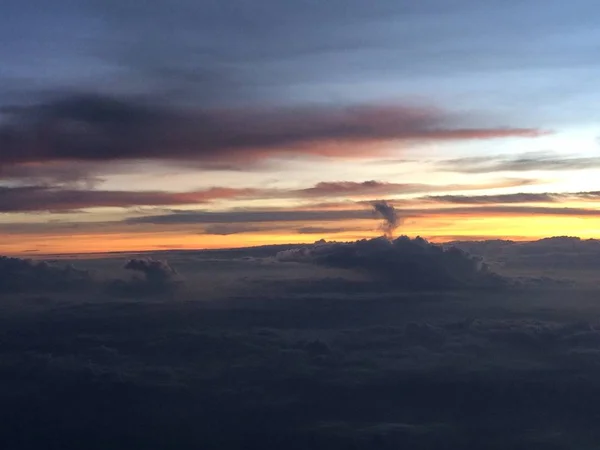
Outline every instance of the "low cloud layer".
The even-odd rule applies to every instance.
[[[92,279],[88,271],[78,269],[70,265],[53,265],[44,261],[35,261],[27,259],[13,258],[0,256],[0,293],[10,293],[33,292],[45,293],[52,292],[62,292],[89,287],[92,282]]]
[[[451,244],[481,257],[492,263],[497,263],[508,268],[531,269],[582,270],[595,270],[600,268],[600,241],[596,239],[583,239],[565,236],[548,238],[529,242],[516,242],[508,240],[498,240],[463,242],[456,242]]]
[[[277,254],[276,259],[281,262],[293,262],[313,264],[328,267],[354,270],[363,273],[384,286],[411,289],[430,289],[501,285],[503,280],[488,270],[479,258],[473,257],[463,251],[456,248],[445,249],[439,246],[431,244],[420,238],[413,239],[403,236],[393,240],[381,238],[351,242],[319,242],[312,245],[284,251]]]

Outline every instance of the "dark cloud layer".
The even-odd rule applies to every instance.
[[[347,196],[353,197],[377,194],[389,195],[416,192],[433,192],[443,190],[474,190],[492,187],[511,186],[528,184],[530,180],[511,180],[501,181],[496,184],[476,185],[454,185],[398,184],[375,181],[319,183],[308,189],[282,189],[236,188],[215,186],[201,190],[182,192],[154,191],[116,191],[97,189],[92,187],[70,186],[69,183],[85,181],[89,184],[94,180],[85,176],[83,172],[76,171],[70,180],[68,167],[60,165],[58,173],[43,175],[43,165],[38,167],[41,171],[17,179],[22,182],[27,181],[43,181],[45,175],[52,175],[52,180],[63,184],[55,187],[50,184],[37,185],[33,184],[25,185],[0,186],[0,212],[55,211],[67,211],[87,208],[104,207],[164,206],[208,203],[216,200],[233,199],[326,197]],[[595,193],[586,193],[590,196]]]
[[[342,145],[337,144],[367,143],[394,140],[433,140],[484,139],[519,136],[534,137],[540,134],[539,130],[528,129],[494,128],[485,129],[446,125],[454,121],[449,114],[440,111],[400,106],[396,107],[366,106],[343,108],[328,108],[229,110],[177,109],[132,99],[83,94],[68,96],[33,105],[20,105],[3,108],[4,119],[0,127],[0,167],[34,162],[83,161],[98,162],[143,159],[178,160],[194,160],[210,162],[236,161],[244,165],[278,155],[302,155],[346,157],[373,155],[362,146]]]
[[[16,293],[25,292],[36,292],[40,293],[55,292],[61,292],[90,287],[92,279],[88,271],[78,269],[70,265],[59,266],[50,264],[44,261],[35,261],[27,259],[12,258],[0,256],[0,293],[5,293],[12,292]]]
[[[373,217],[366,208],[365,209],[349,210],[270,210],[232,210],[223,212],[201,211],[175,211],[169,214],[155,215],[126,219],[125,222],[131,224],[155,224],[159,225],[194,224],[208,224],[262,222],[316,222],[358,219],[368,219]]]
[[[201,211],[173,211],[169,213],[130,218],[123,221],[128,224],[145,224],[168,225],[233,223],[290,222],[307,222],[347,220],[359,220],[372,218],[372,214],[366,208],[360,209],[328,210],[324,209],[287,210],[277,209],[245,210],[230,210],[221,212]],[[582,216],[593,217],[600,216],[600,210],[583,208],[531,206],[507,205],[491,205],[487,206],[464,206],[437,208],[396,208],[397,213],[405,218],[410,217],[467,216],[519,216],[537,215],[560,216]],[[371,207],[370,201],[367,205],[360,205]]]
[[[72,189],[60,189],[44,186],[0,187],[0,212],[57,211],[66,211],[97,207],[122,207],[145,206],[176,205],[206,203],[214,200],[221,199],[246,197],[255,194],[256,189],[211,188],[203,191],[187,192],[141,191],[116,191]]]
[[[498,263],[509,268],[549,269],[572,270],[595,270],[600,268],[600,241],[595,239],[583,239],[575,237],[562,236],[549,238],[528,242],[517,242],[506,240],[498,240],[463,242],[454,242],[453,245],[480,256],[491,262]]]
[[[382,238],[343,243],[333,242],[318,242],[313,245],[280,252],[276,257],[280,262],[294,262],[314,264],[329,267],[355,270],[366,274],[384,286],[411,289],[433,289],[475,286],[498,286],[503,284],[502,278],[489,271],[486,265],[480,260],[456,248],[445,249],[439,246],[431,244],[420,238],[413,239],[403,236],[393,240]]]

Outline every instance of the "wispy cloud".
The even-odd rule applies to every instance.
[[[540,152],[533,152],[516,157],[512,156],[502,155],[479,157],[466,157],[441,161],[437,166],[440,170],[465,173],[521,172],[530,171],[548,171],[579,170],[600,168],[600,157],[582,157],[559,155],[554,153]]]

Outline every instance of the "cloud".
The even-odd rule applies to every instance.
[[[379,201],[372,202],[373,211],[377,214],[383,218],[383,222],[381,226],[382,231],[384,231],[386,237],[392,238],[394,230],[401,224],[401,219],[393,205],[391,205],[387,202],[381,200]]]
[[[520,193],[508,194],[486,195],[435,195],[423,197],[420,200],[432,201],[442,203],[467,204],[501,204],[524,203],[553,203],[571,200],[587,200],[594,201],[600,199],[600,192],[596,191],[588,191],[590,192],[560,193]]]
[[[271,228],[254,225],[240,223],[238,224],[218,224],[208,225],[203,228],[203,234],[216,235],[224,235],[222,236],[237,234],[257,232],[271,231],[278,228]]]
[[[180,287],[183,283],[183,279],[176,270],[171,267],[166,261],[149,258],[141,259],[130,259],[124,266],[124,269],[141,274],[141,278],[137,276],[129,280],[122,280],[118,279],[110,282],[107,287],[108,291],[114,294],[127,295],[151,295],[162,294],[173,291]]]
[[[440,170],[464,173],[487,173],[511,171],[513,172],[538,171],[582,170],[600,167],[600,158],[596,157],[582,157],[568,156],[545,152],[532,152],[516,157],[503,155],[480,157],[470,157],[460,158],[442,161],[437,165]]]
[[[305,227],[297,228],[296,232],[299,234],[316,234],[339,233],[345,231],[349,231],[345,228],[333,228],[317,226],[309,226]]]
[[[413,239],[403,236],[392,241],[384,237],[375,239],[341,243],[337,242],[319,242],[312,245],[284,251],[278,253],[276,259],[281,262],[293,262],[313,264],[320,266],[354,270],[365,273],[382,286],[409,289],[434,289],[479,286],[502,285],[502,278],[489,271],[479,258],[473,257],[456,248],[447,249],[431,244],[420,238]]]
[[[160,284],[172,282],[174,280],[179,279],[178,273],[165,261],[150,259],[131,259],[125,264],[124,268],[128,270],[136,271],[143,274],[146,280],[150,283],[155,283]]]
[[[517,242],[505,240],[462,242],[455,242],[451,244],[474,254],[479,255],[488,261],[501,264],[509,268],[525,268],[573,270],[596,269],[600,268],[600,241],[595,239],[584,240],[577,237],[559,236],[528,242]]]
[[[219,212],[207,211],[173,211],[165,214],[136,217],[124,219],[123,223],[132,224],[176,225],[195,224],[261,223],[276,222],[311,222],[361,220],[373,218],[366,207],[362,209],[304,209],[298,210],[272,209],[250,210],[236,209]],[[562,216],[582,216],[593,217],[600,216],[600,210],[583,208],[504,205],[494,205],[492,206],[475,206],[432,208],[396,208],[397,213],[404,218],[456,216],[471,216],[475,217],[486,216],[522,216],[539,215]],[[366,202],[363,206],[371,206],[371,202]],[[400,202],[388,201],[393,205]]]
[[[532,129],[492,128],[469,128],[447,125],[455,120],[447,113],[437,110],[403,106],[387,107],[381,106],[288,108],[276,108],[225,110],[175,108],[125,97],[110,97],[98,94],[81,94],[64,96],[36,104],[5,107],[3,111],[4,120],[0,126],[1,167],[26,163],[73,161],[101,162],[140,159],[197,161],[210,163],[235,162],[246,165],[278,156],[302,155],[347,158],[372,156],[372,150],[366,151],[364,144],[400,140],[461,140],[512,137],[537,137],[541,131]]]
[[[513,194],[485,195],[476,195],[472,196],[462,195],[451,195],[429,196],[422,198],[428,200],[443,203],[472,204],[495,204],[518,203],[551,203],[560,201],[562,194],[540,193],[517,193]]]
[[[27,259],[13,258],[0,256],[0,292],[7,293],[36,292],[62,292],[72,290],[87,288],[93,283],[90,273],[87,271],[78,269],[70,265],[59,266],[50,264],[44,261],[39,262]]]
[[[488,183],[472,184],[460,184],[438,185],[415,183],[395,183],[373,180],[361,182],[344,181],[326,182],[320,182],[310,188],[300,189],[289,193],[299,197],[351,197],[368,196],[375,197],[383,195],[391,195],[408,194],[430,192],[439,192],[492,189],[504,187],[511,187],[528,185],[536,182],[536,180],[524,179],[504,179]]]
[[[116,191],[79,187],[38,185],[0,186],[0,212],[57,211],[69,211],[86,208],[103,207],[166,206],[209,203],[216,200],[233,199],[288,198],[340,196],[353,197],[378,193],[387,194],[447,190],[484,189],[491,185],[453,185],[445,186],[421,185],[405,185],[372,181],[360,183],[349,182],[319,183],[312,188],[295,190],[287,189],[237,188],[215,186],[201,190],[182,192],[154,191]],[[78,173],[74,173],[72,182],[83,181],[90,185],[92,179],[83,177]],[[65,171],[65,177],[60,178],[60,183],[70,183],[66,176],[68,172],[68,164],[60,169]],[[521,185],[524,180],[512,180],[503,184]],[[19,181],[27,181],[26,177]]]
[[[137,191],[116,191],[72,189],[60,189],[43,186],[30,186],[12,187],[0,186],[0,212],[57,211],[68,211],[86,208],[101,207],[119,207],[177,205],[205,203],[218,199],[237,198],[248,196],[256,192],[256,189],[238,189],[218,187],[210,188],[202,191],[188,192]]]
[[[260,222],[304,222],[345,220],[358,219],[367,219],[371,217],[367,209],[347,210],[294,210],[267,209],[263,210],[234,210],[222,212],[204,211],[174,211],[169,214],[155,215],[125,219],[126,224],[155,224],[159,225],[196,224],[216,224]]]

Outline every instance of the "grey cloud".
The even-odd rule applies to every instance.
[[[167,214],[144,216],[125,219],[124,222],[130,224],[150,224],[163,225],[243,223],[278,222],[304,222],[372,219],[372,214],[366,209],[326,210],[311,209],[299,210],[268,209],[262,210],[230,210],[221,212],[201,211],[173,211]],[[433,208],[396,208],[398,214],[405,218],[414,217],[442,216],[447,215],[470,216],[486,215],[493,216],[507,215],[511,216],[528,215],[581,216],[593,217],[600,216],[600,210],[580,208],[531,206],[500,206],[476,206]],[[371,202],[366,202],[364,206],[371,206]],[[394,201],[388,202],[393,205]]]
[[[297,228],[296,232],[300,234],[318,234],[337,233],[345,231],[349,231],[344,228],[333,228],[317,226],[308,226],[306,227]]]
[[[534,137],[540,135],[540,130],[503,128],[466,128],[460,124],[447,126],[454,120],[445,112],[404,106],[392,107],[378,105],[353,107],[274,108],[230,110],[184,109],[123,97],[110,97],[97,94],[82,94],[56,98],[42,103],[4,108],[5,119],[0,125],[0,144],[3,150],[0,160],[1,167],[33,162],[85,161],[98,163],[111,161],[145,159],[172,160],[195,160],[212,164],[234,163],[248,165],[276,156],[295,155],[336,157],[340,158],[372,156],[372,151],[352,144],[398,140],[441,140],[486,139],[509,137]]]
[[[183,279],[177,271],[170,266],[168,262],[151,258],[139,258],[130,260],[124,265],[124,269],[138,273],[143,277],[136,276],[128,280],[114,279],[106,287],[109,293],[120,295],[134,296],[139,295],[156,295],[171,292],[182,286]]]
[[[562,194],[540,193],[517,193],[515,194],[483,195],[476,195],[472,196],[464,195],[450,195],[430,196],[424,197],[424,200],[429,200],[442,203],[473,204],[482,204],[531,203],[551,203],[560,201]]]
[[[192,192],[137,191],[120,191],[69,189],[59,189],[43,186],[28,186],[14,187],[0,186],[0,212],[13,212],[46,211],[58,212],[97,207],[122,207],[145,206],[176,205],[206,203],[216,199],[222,199],[247,196],[255,191],[248,189],[214,188]]]
[[[581,239],[576,237],[560,236],[528,242],[517,242],[504,240],[463,242],[455,242],[451,244],[474,254],[479,255],[488,261],[500,264],[508,268],[513,268],[577,270],[596,269],[600,268],[600,241],[593,239]]]
[[[354,270],[365,273],[382,286],[409,289],[428,289],[451,288],[474,286],[500,286],[506,283],[503,279],[491,272],[481,260],[455,248],[446,249],[429,243],[421,238],[412,239],[402,236],[392,241],[386,238],[381,238],[342,243],[334,242],[321,242],[278,253],[276,257],[280,262],[297,262],[337,268]]]
[[[240,223],[238,224],[218,224],[208,225],[203,228],[203,234],[214,235],[228,235],[266,231],[275,229],[277,228],[267,228],[259,226]]]
[[[367,209],[360,210],[266,210],[237,210],[222,212],[200,211],[175,211],[169,214],[139,217],[126,219],[125,223],[136,224],[208,224],[266,222],[300,222],[327,221],[359,219],[367,219],[372,217]]]
[[[385,235],[389,238],[393,237],[393,233],[396,229],[400,225],[402,220],[394,206],[385,201],[380,200],[372,202],[373,211],[383,219],[383,222],[381,226],[382,231],[384,231]]]
[[[44,261],[35,261],[27,259],[12,258],[0,256],[0,292],[7,293],[36,292],[59,292],[83,289],[91,286],[93,281],[88,271],[78,269],[70,265],[54,265]]]
[[[596,157],[585,157],[565,156],[553,153],[543,152],[534,152],[515,157],[504,155],[481,157],[468,157],[442,161],[437,165],[440,170],[464,173],[489,173],[510,171],[514,172],[537,171],[547,171],[580,170],[596,168],[600,167],[600,158]]]

